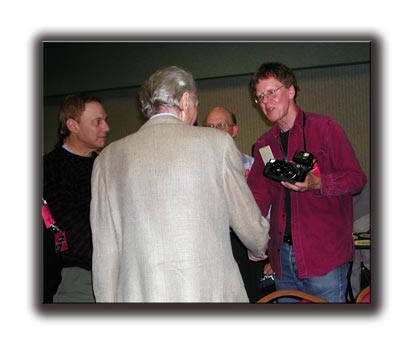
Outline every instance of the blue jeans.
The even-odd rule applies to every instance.
[[[331,303],[346,303],[347,275],[349,267],[349,263],[346,263],[337,267],[325,275],[301,279],[298,276],[298,272],[293,249],[289,244],[283,243],[281,250],[281,256],[282,274],[281,279],[276,278],[275,283],[277,290],[299,290],[324,299]],[[290,298],[282,298],[278,300],[281,303],[298,302],[300,299]]]

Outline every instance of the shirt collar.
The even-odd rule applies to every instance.
[[[172,116],[180,120],[180,121],[182,120],[178,118],[175,114],[168,112],[162,112],[164,113],[159,113],[149,118],[149,120],[156,118],[160,116]]]

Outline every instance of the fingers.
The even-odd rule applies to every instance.
[[[256,257],[249,249],[248,251],[248,256],[249,260],[256,262],[258,262],[264,260],[268,258],[268,256],[264,254],[263,257],[259,258],[261,257]]]
[[[270,275],[274,273],[273,271],[270,263],[267,263],[264,267],[264,274]]]

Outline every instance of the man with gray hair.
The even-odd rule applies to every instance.
[[[249,302],[238,267],[232,255],[229,232],[230,225],[255,257],[264,260],[268,239],[269,223],[261,214],[247,185],[240,153],[230,135],[207,128],[190,126],[196,122],[198,101],[196,84],[191,74],[175,66],[159,69],[146,80],[140,92],[141,108],[148,120],[137,132],[111,144],[99,155],[94,166],[92,180],[91,222],[93,237],[93,283],[96,302]]]

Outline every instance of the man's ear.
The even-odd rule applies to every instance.
[[[293,85],[292,84],[289,88],[289,93],[290,99],[294,99],[295,95],[296,95],[296,91]]]
[[[181,97],[180,102],[180,107],[181,111],[187,111],[189,106],[190,96],[188,92],[184,92]]]
[[[234,125],[232,128],[232,137],[235,138],[236,138],[236,137],[238,133],[239,129],[238,125]]]
[[[72,118],[68,118],[66,122],[66,125],[68,129],[71,133],[76,133],[77,131],[78,125],[77,121]]]

